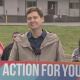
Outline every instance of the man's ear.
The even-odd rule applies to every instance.
[[[42,22],[44,22],[44,17],[42,17]]]

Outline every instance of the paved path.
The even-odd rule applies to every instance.
[[[53,22],[55,23],[43,23],[43,25],[50,25],[63,26],[80,26],[80,22],[59,22],[61,23],[57,22]],[[6,23],[8,24],[4,23],[0,23],[0,25],[27,25],[27,23]]]

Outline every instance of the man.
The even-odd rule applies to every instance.
[[[80,38],[79,41],[78,46],[79,44],[78,48],[74,49],[72,56],[72,57],[71,61],[74,62],[80,62]]]
[[[20,33],[18,32],[14,32],[12,36],[13,42],[12,44],[11,42],[8,46],[7,45],[3,51],[3,53],[1,59],[2,60],[3,60],[7,61],[9,57],[11,50],[13,46],[15,40],[13,39]]]
[[[50,33],[42,29],[42,22],[44,22],[43,12],[42,12],[41,8],[35,7],[30,7],[27,11],[27,20],[28,26],[29,26],[31,30],[30,32],[29,32],[24,33],[26,34],[20,35],[19,36],[15,38],[15,42],[10,55],[9,60],[10,61],[66,61],[64,52],[62,48],[62,46],[59,40],[59,39],[56,34],[52,33]]]

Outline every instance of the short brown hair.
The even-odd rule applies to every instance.
[[[35,11],[39,14],[40,17],[43,17],[43,12],[41,8],[37,7],[32,7],[28,8],[26,15],[27,15],[32,12]]]
[[[20,32],[17,32],[17,31],[13,33],[12,36],[12,38],[14,34],[20,34]]]

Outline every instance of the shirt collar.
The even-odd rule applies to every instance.
[[[46,31],[42,29],[42,35],[41,35],[44,39],[46,35]]]
[[[46,35],[46,30],[45,32],[42,28],[42,35],[41,35],[44,39]],[[31,32],[32,31],[28,32],[27,37],[29,38],[33,37],[31,33]]]
[[[27,33],[27,37],[30,38],[32,37],[31,31]]]

